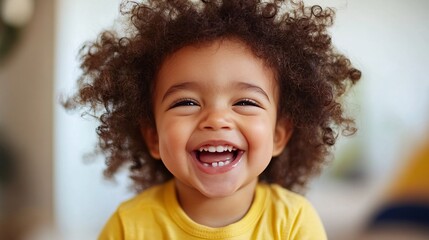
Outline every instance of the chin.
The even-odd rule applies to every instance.
[[[204,185],[197,188],[196,188],[201,194],[208,198],[223,198],[232,196],[249,184],[228,183],[222,182],[221,183],[213,184],[215,183],[205,184]]]
[[[202,194],[207,198],[211,199],[220,198],[226,198],[231,196],[235,194],[237,192],[235,191],[227,191],[221,190],[223,191],[217,191],[203,192],[199,192]]]

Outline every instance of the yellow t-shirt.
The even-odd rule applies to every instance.
[[[309,202],[304,198],[277,185],[258,184],[252,205],[244,217],[237,222],[224,227],[213,228],[198,224],[189,218],[179,205],[175,192],[174,181],[170,181],[165,184],[153,187],[141,193],[132,199],[122,203],[107,223],[99,236],[99,240],[118,240],[125,239],[129,240],[150,239],[244,239],[280,239],[303,240],[322,240],[327,239],[324,229],[317,214]]]

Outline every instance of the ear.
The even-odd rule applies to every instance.
[[[274,133],[273,146],[273,157],[279,156],[283,151],[291,136],[292,136],[293,130],[293,126],[292,121],[286,118],[282,118],[277,121]]]
[[[160,159],[159,146],[159,141],[157,132],[155,128],[151,127],[142,127],[141,126],[140,131],[144,139],[149,151],[150,155],[155,159]]]

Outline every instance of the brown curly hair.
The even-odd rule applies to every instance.
[[[81,52],[83,74],[79,77],[79,91],[63,104],[68,110],[80,107],[87,108],[85,113],[96,116],[100,122],[97,131],[99,138],[98,149],[107,156],[105,175],[111,177],[121,166],[128,165],[138,191],[173,178],[161,161],[153,160],[139,130],[142,126],[154,126],[152,95],[157,72],[165,59],[184,46],[208,43],[223,38],[231,38],[238,39],[248,46],[257,58],[261,58],[276,74],[280,92],[278,115],[289,118],[294,124],[293,134],[285,150],[279,157],[273,158],[269,165],[261,175],[260,180],[271,183],[276,183],[292,190],[304,186],[310,177],[319,172],[339,134],[353,134],[356,130],[353,119],[344,115],[343,108],[340,99],[349,87],[355,84],[361,77],[360,71],[352,67],[349,59],[336,51],[331,44],[331,38],[326,29],[333,24],[334,12],[331,8],[323,9],[319,6],[306,7],[301,1],[289,0],[272,0],[268,2],[257,0],[207,0],[197,1],[175,0],[148,0],[143,3],[123,2],[121,6],[121,12],[128,21],[121,35],[112,30],[101,33],[96,41],[85,44]]]

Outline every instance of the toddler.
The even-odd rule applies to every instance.
[[[123,166],[127,166],[139,194],[133,198],[121,204],[102,230],[98,239],[326,239],[326,235],[317,213],[305,198],[293,192],[302,190],[311,176],[317,174],[330,152],[338,133],[351,134],[355,131],[353,119],[344,115],[340,99],[347,89],[360,79],[360,71],[352,67],[348,59],[333,48],[327,28],[333,24],[334,11],[316,6],[307,7],[300,1],[223,0],[199,1],[173,0],[147,0],[142,3],[124,2],[120,8],[129,21],[122,34],[111,31],[102,32],[96,41],[87,45],[82,52],[82,73],[77,94],[66,102],[66,108],[86,107],[88,113],[98,116],[100,124],[96,131],[99,136],[99,148],[107,157],[105,175],[112,176]]]

